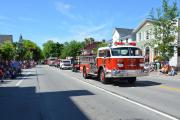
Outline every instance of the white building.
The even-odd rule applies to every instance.
[[[150,20],[147,19],[145,20],[133,31],[136,35],[136,39],[137,45],[143,49],[143,53],[147,62],[154,62],[154,61],[155,56],[158,56],[158,51],[154,49],[149,46],[146,45],[146,43],[152,40],[153,40],[154,37],[152,31],[153,33],[153,27],[154,29],[152,22],[154,21]],[[175,47],[175,51],[174,55],[170,60],[169,62],[171,66],[173,66],[180,67],[180,48]],[[180,47],[180,32],[178,33],[176,33],[176,37],[175,41],[174,41],[176,45]],[[178,26],[180,26],[180,20],[179,18],[176,24]]]
[[[127,42],[135,41],[135,34],[131,33],[133,32],[133,29],[120,28],[116,28],[113,30],[112,43],[113,44],[116,42],[120,42],[120,41],[124,42],[129,41]]]

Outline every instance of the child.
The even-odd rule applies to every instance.
[[[172,65],[171,70],[168,74],[169,76],[173,76],[177,74],[173,66]]]

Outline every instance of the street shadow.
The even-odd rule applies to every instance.
[[[0,85],[3,84],[8,84],[13,81],[9,80],[5,80],[7,79],[3,80],[3,83],[0,79]]]
[[[0,90],[0,114],[1,120],[53,120],[82,120],[88,120],[88,118],[78,106],[72,101],[72,97],[82,96],[93,95],[95,95],[86,90],[73,90],[65,91],[49,92],[37,93],[35,87],[22,87],[24,88],[18,87],[1,87]]]
[[[148,87],[152,86],[161,85],[162,83],[151,81],[144,81],[146,80],[142,81],[138,81],[138,80],[133,84],[128,83],[128,81],[114,81],[113,80],[112,85],[122,87]]]
[[[126,81],[125,79],[123,80],[117,80],[119,79],[115,80],[109,79],[109,80],[106,85],[111,85],[112,83],[113,86],[126,87],[145,87],[152,86],[161,85],[162,83],[151,81],[147,80],[149,81],[146,80],[137,81],[139,80],[137,80],[134,84],[130,84],[127,79]],[[100,81],[96,76],[92,76],[87,79],[89,79],[94,80],[100,82]]]

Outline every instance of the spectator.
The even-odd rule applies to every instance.
[[[3,79],[4,74],[2,69],[0,67],[0,78],[1,82],[4,82]]]
[[[169,77],[170,76],[173,76],[177,74],[177,72],[176,72],[174,67],[172,65],[170,72],[168,72]]]
[[[166,64],[161,68],[160,72],[164,74],[168,74],[170,68],[169,64]]]

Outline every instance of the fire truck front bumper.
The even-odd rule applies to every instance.
[[[148,72],[143,71],[145,70],[113,70],[109,71],[111,70],[108,71],[107,69],[106,73],[106,77],[108,78],[112,78],[127,77],[135,77],[148,76],[149,75]]]

